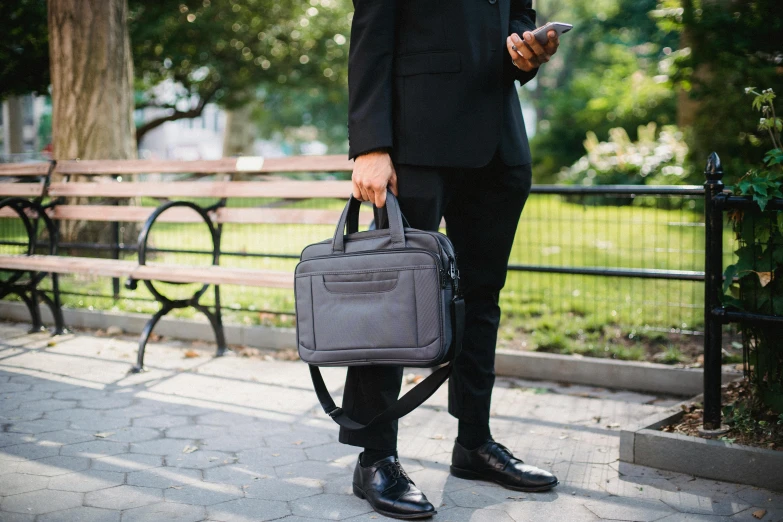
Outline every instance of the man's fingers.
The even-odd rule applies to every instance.
[[[551,56],[556,52],[559,46],[559,37],[556,31],[548,31],[548,39],[547,43],[545,47],[546,52]]]
[[[507,48],[512,60],[517,67],[524,71],[529,71],[538,66],[538,64],[533,53],[517,34],[513,34],[507,38]]]
[[[394,172],[393,172],[392,176],[389,181],[389,190],[396,196],[398,196],[397,179],[396,171]]]
[[[376,207],[380,208],[385,206],[387,197],[387,189],[375,191],[375,199],[374,203]]]
[[[545,63],[549,61],[549,54],[545,51],[543,47],[533,35],[530,31],[524,33],[525,42],[530,48],[536,56],[539,63]]]

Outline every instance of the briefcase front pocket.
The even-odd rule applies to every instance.
[[[407,352],[412,360],[432,358],[440,352],[442,336],[441,307],[439,288],[440,274],[436,265],[425,266],[388,268],[379,270],[333,271],[327,273],[314,271],[298,275],[296,279],[299,348],[302,358],[316,360],[323,364],[339,361],[344,364],[361,363],[362,352],[370,359],[382,360],[379,353],[388,353],[391,358]]]

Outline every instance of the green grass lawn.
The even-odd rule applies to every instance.
[[[703,283],[510,271],[501,297],[503,316],[500,338],[503,346],[634,359],[645,358],[643,346],[635,346],[633,339],[642,344],[647,331],[700,330],[702,323]],[[703,215],[687,208],[671,210],[641,206],[588,206],[567,202],[559,196],[532,195],[521,218],[510,260],[511,265],[530,265],[664,269],[699,271],[703,270]],[[225,252],[297,254],[308,244],[330,237],[335,231],[333,226],[291,225],[227,225],[223,228],[221,249]],[[227,322],[292,325],[292,315],[279,316],[265,312],[292,312],[295,307],[291,291],[230,286],[220,288]],[[110,279],[66,276],[61,278],[65,306],[153,313],[158,307],[143,284],[136,291],[122,290],[120,299],[69,294],[111,295]],[[211,241],[205,225],[160,223],[155,226],[149,243],[162,248],[210,249]],[[223,256],[220,263],[225,266],[293,270],[297,261],[293,259]],[[315,200],[284,202],[257,199],[228,202],[232,206],[284,205],[296,208],[342,209],[343,203],[337,200]],[[210,263],[208,255],[170,253],[153,255],[151,261],[197,265]],[[0,231],[4,240],[24,240],[24,231],[16,220],[2,219]],[[199,285],[169,285],[156,283],[167,295],[183,297],[197,289]],[[726,263],[731,262],[731,234],[726,231]],[[188,318],[199,314],[192,309],[181,309],[175,314]],[[1,246],[3,252],[21,252],[18,247]],[[213,302],[210,290],[203,300]],[[669,358],[676,361],[678,354],[672,353]],[[154,207],[154,200],[144,202]]]

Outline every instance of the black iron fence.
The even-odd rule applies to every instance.
[[[576,316],[584,326],[614,324],[631,332],[646,329],[666,332],[699,333],[704,330],[704,186],[534,186],[521,220],[511,257],[506,287],[502,295],[504,321],[546,320],[568,322]],[[303,246],[332,235],[331,227],[322,225],[227,225],[223,227],[221,265],[292,270]],[[147,312],[155,310],[155,301],[145,289],[127,290],[118,281],[67,275],[59,279],[65,306]],[[224,287],[222,298],[229,322],[291,324],[294,307],[292,292],[273,289]],[[166,259],[194,265],[211,263],[208,233],[203,225],[160,223],[150,236],[150,253],[164,263]],[[101,233],[104,241],[84,240],[90,234],[75,234],[59,244],[61,252],[107,257],[134,258],[138,228],[127,224],[110,224]],[[268,200],[228,201],[228,206],[242,205],[340,210],[344,202],[325,199],[298,201]],[[0,252],[18,252],[26,246],[24,232],[13,219],[0,219]],[[728,262],[732,253],[731,236],[726,231],[722,235]],[[187,293],[192,289],[179,285],[171,291]],[[142,203],[157,207],[157,199]],[[195,200],[204,205],[209,200]]]

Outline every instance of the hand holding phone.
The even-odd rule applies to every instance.
[[[558,22],[550,22],[536,29],[532,32],[537,41],[543,45],[546,45],[548,41],[548,33],[553,30],[555,31],[558,37],[572,29],[574,25]]]
[[[513,34],[507,38],[507,47],[512,61],[516,67],[523,71],[529,72],[550,60],[552,55],[556,53],[559,43],[559,36],[572,29],[572,25],[559,22],[551,22],[532,31],[523,33],[523,35]],[[552,30],[558,36],[552,40],[549,39],[549,34]]]

